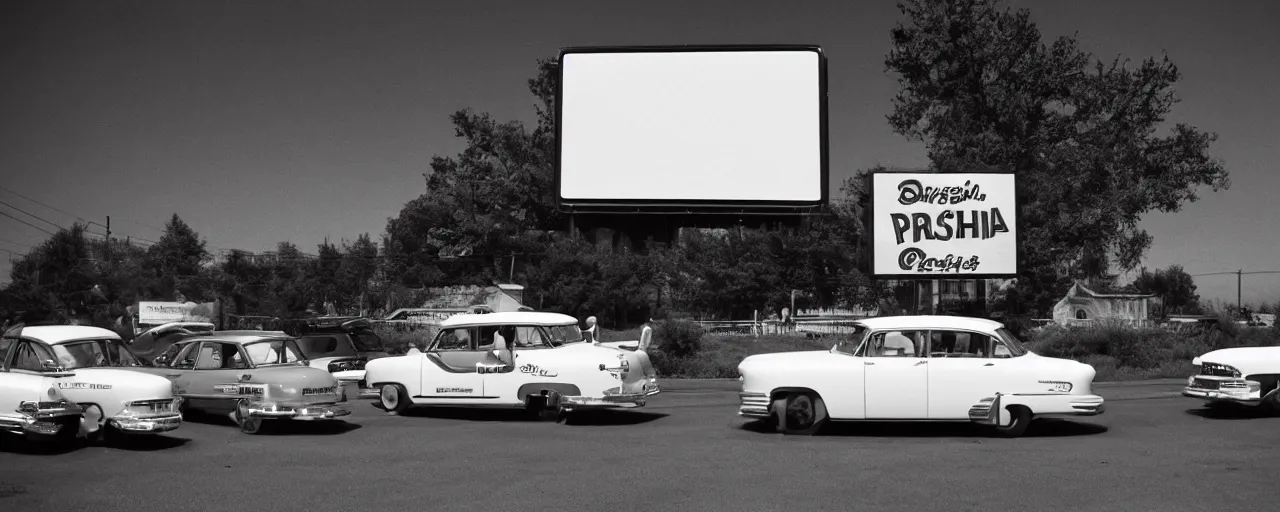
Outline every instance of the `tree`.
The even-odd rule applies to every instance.
[[[1191,275],[1184,271],[1180,265],[1172,265],[1167,268],[1149,272],[1145,269],[1137,276],[1132,284],[1132,288],[1141,293],[1154,294],[1161,297],[1164,312],[1182,312],[1186,310],[1196,310],[1199,306],[1199,297],[1196,292],[1197,288]]]
[[[153,298],[175,299],[175,292],[180,293],[190,301],[212,300],[213,283],[208,280],[209,276],[203,265],[212,257],[206,249],[206,242],[175,213],[165,225],[164,234],[147,250],[145,266],[155,280],[150,292]]]
[[[555,229],[564,218],[554,204],[554,100],[556,69],[554,59],[538,60],[538,75],[528,82],[529,89],[538,99],[538,126],[531,131],[518,121],[499,123],[488,114],[463,109],[449,116],[457,136],[466,140],[468,146],[456,157],[433,157],[430,172],[424,174],[427,189],[423,195],[407,204],[397,217],[388,220],[387,252],[390,262],[406,285],[426,286],[439,283],[447,274],[453,281],[487,284],[502,275],[501,262],[518,249],[527,231]]]
[[[1134,68],[1126,58],[1103,63],[1080,49],[1074,37],[1062,37],[1046,45],[1028,10],[999,9],[997,0],[906,0],[897,4],[907,19],[891,31],[893,47],[886,60],[887,69],[898,74],[900,88],[888,119],[895,132],[926,143],[933,168],[940,172],[1007,170],[1018,174],[1019,217],[1023,222],[1019,289],[1039,309],[1046,309],[1072,280],[1105,276],[1113,263],[1126,271],[1134,268],[1151,243],[1151,236],[1137,226],[1142,215],[1151,211],[1173,212],[1196,198],[1200,185],[1218,191],[1229,186],[1227,170],[1208,153],[1217,136],[1180,122],[1165,134],[1156,134],[1176,101],[1172,88],[1182,75],[1168,57],[1146,59]]]

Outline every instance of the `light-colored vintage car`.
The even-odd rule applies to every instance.
[[[1229,404],[1265,407],[1276,413],[1280,411],[1280,347],[1238,347],[1211,351],[1193,359],[1192,363],[1197,369],[1196,374],[1188,377],[1187,384],[1182,392],[1184,396],[1201,399],[1208,405]]]
[[[829,421],[958,421],[992,425],[999,434],[1010,437],[1022,436],[1035,415],[1096,415],[1104,412],[1104,399],[1091,393],[1096,371],[1092,366],[1075,361],[1040,356],[1031,352],[998,321],[952,316],[893,316],[858,320],[853,334],[828,350],[750,355],[739,364],[741,387],[739,416],[770,421],[778,431],[790,434],[814,434]]]
[[[332,420],[350,414],[350,410],[339,402],[345,402],[345,395],[337,378],[327,371],[310,367],[293,337],[278,331],[215,331],[176,341],[169,350],[177,351],[163,365],[138,369],[172,379],[176,394],[183,398],[183,410],[228,415],[245,433],[256,434],[261,432],[265,420]]]
[[[411,350],[408,354],[372,360],[366,366],[366,380],[379,390],[380,405],[390,413],[400,413],[413,406],[523,408],[544,418],[554,416],[559,419],[576,410],[591,408],[631,408],[644,406],[647,398],[659,392],[656,376],[646,352],[586,342],[575,318],[558,313],[521,311],[484,314],[458,314],[442,321],[439,331],[425,351]]]
[[[141,366],[124,347],[118,334],[109,330],[90,326],[68,325],[25,326],[11,345],[5,359],[7,372],[43,376],[41,368],[54,368],[69,371],[70,375],[56,379],[55,385],[64,397],[80,405],[83,410],[81,433],[92,441],[112,441],[124,434],[133,435],[152,435],[177,429],[181,425],[182,417],[178,410],[180,400],[174,396],[170,381],[162,377],[131,371]]]
[[[319,317],[307,321],[305,326],[297,336],[297,343],[311,366],[329,371],[345,385],[355,385],[360,397],[367,398],[377,397],[378,390],[368,386],[365,377],[365,365],[371,360],[389,356],[384,347],[381,338],[373,331],[371,323],[368,319],[357,317]]]
[[[26,358],[15,360],[10,357],[13,347],[19,343],[21,326],[12,331],[6,332],[0,340],[0,381],[0,433],[21,436],[32,441],[70,441],[83,435],[81,428],[83,408],[63,395],[58,385],[58,380],[73,377],[74,373],[57,367],[54,361],[32,361]]]

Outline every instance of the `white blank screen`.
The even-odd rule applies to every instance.
[[[820,107],[820,61],[816,51],[728,51],[708,52],[566,53],[562,61],[561,164],[560,196],[565,199],[789,201],[820,201],[822,196]]]

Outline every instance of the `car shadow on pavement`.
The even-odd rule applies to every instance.
[[[991,427],[973,423],[949,422],[834,422],[829,424],[818,434],[824,436],[866,437],[933,437],[988,438],[997,437]],[[1057,418],[1035,418],[1022,437],[1067,437],[1097,435],[1109,431],[1106,426]],[[741,429],[753,432],[771,434],[775,433],[774,427],[763,421],[752,421],[742,425]]]
[[[1238,406],[1231,404],[1223,404],[1218,406],[1208,407],[1202,407],[1185,410],[1186,414],[1206,419],[1221,420],[1248,420],[1268,418],[1277,418],[1277,414],[1255,406]]]
[[[66,454],[80,450],[85,446],[83,442],[70,442],[66,443],[50,442],[31,442],[15,435],[4,434],[0,439],[0,453],[45,456],[54,456]]]
[[[555,420],[540,418],[521,409],[488,409],[459,407],[455,408],[441,407],[420,407],[410,409],[402,413],[403,416],[485,422],[551,422]],[[608,426],[635,425],[650,422],[668,416],[668,414],[639,411],[617,410],[592,410],[578,412],[568,415],[565,419],[564,424],[579,426]],[[383,410],[380,406],[374,405],[377,410]]]
[[[362,428],[362,425],[339,419],[331,419],[327,420],[272,420],[264,422],[260,435],[339,435]],[[238,429],[235,423],[226,415],[188,412],[184,416],[184,422],[221,426],[229,428]]]
[[[191,442],[191,439],[167,435],[130,436],[115,442],[105,445],[107,448],[138,452],[159,451],[177,448],[185,445]]]

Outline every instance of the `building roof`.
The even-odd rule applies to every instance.
[[[1155,294],[1109,294],[1099,293],[1089,289],[1077,281],[1067,292],[1066,297],[1077,296],[1084,296],[1103,299],[1127,299],[1125,300],[1152,298],[1156,296]]]
[[[45,343],[53,345],[75,341],[90,339],[121,339],[118,333],[107,329],[92,326],[74,325],[48,325],[46,326],[36,326],[24,327],[22,331],[22,337],[35,339]]]
[[[988,319],[945,315],[904,315],[900,316],[887,316],[861,319],[856,322],[867,326],[872,329],[896,328],[913,329],[937,328],[942,329],[977,329],[992,330],[1005,327],[1002,323]]]
[[[454,315],[440,322],[440,326],[445,328],[466,326],[485,325],[508,324],[547,326],[578,325],[578,320],[571,316],[558,313],[546,312],[517,311],[515,312],[501,312],[482,314],[460,314]]]

